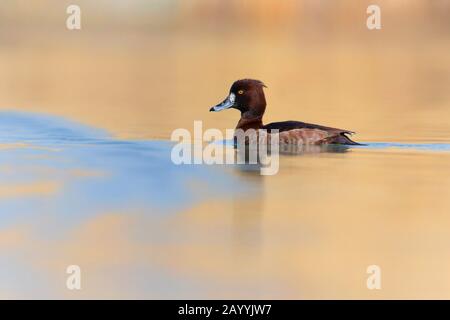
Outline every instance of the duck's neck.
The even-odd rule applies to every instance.
[[[249,129],[259,129],[263,127],[262,118],[262,117],[258,119],[249,119],[241,118],[238,123],[236,127],[236,131],[238,129],[241,129],[245,131]]]
[[[249,129],[259,129],[263,127],[263,121],[262,123],[263,114],[253,114],[249,111],[241,113],[241,117],[236,127],[236,129],[248,130]]]

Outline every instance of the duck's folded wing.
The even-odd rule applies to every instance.
[[[317,129],[329,132],[330,133],[340,134],[344,133],[348,134],[352,134],[355,132],[348,130],[335,128],[319,125],[313,124],[297,121],[285,121],[281,122],[277,122],[269,123],[262,128],[270,131],[277,128],[280,132],[287,131],[295,129]]]
[[[277,122],[269,123],[262,128],[268,130],[269,134],[272,130],[279,130],[280,133],[291,131],[298,133],[305,131],[305,133],[309,131],[313,131],[317,133],[323,132],[325,136],[321,143],[332,143],[354,145],[358,144],[345,135],[355,133],[349,130],[348,130],[329,127],[297,121],[284,121],[282,122]]]

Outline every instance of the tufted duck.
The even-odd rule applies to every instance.
[[[241,129],[245,131],[249,129],[266,129],[269,133],[275,129],[279,130],[280,143],[285,144],[332,144],[359,145],[359,143],[354,142],[347,136],[355,133],[351,131],[296,121],[291,121],[275,122],[264,125],[262,121],[266,106],[266,102],[263,87],[267,87],[261,81],[250,79],[244,79],[234,82],[230,89],[228,97],[222,102],[210,109],[210,111],[219,111],[231,108],[238,109],[241,113],[241,117],[237,125],[236,129]]]

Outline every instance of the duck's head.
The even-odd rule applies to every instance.
[[[258,116],[263,114],[265,110],[266,104],[263,88],[265,86],[262,81],[250,79],[243,79],[234,82],[230,89],[229,94],[222,102],[210,108],[210,111],[219,111],[231,108],[240,110],[242,114],[253,116]]]

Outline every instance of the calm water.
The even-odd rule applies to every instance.
[[[167,6],[149,5],[144,1],[127,1],[127,6],[116,6],[120,1],[77,1],[83,7],[83,29],[72,33],[65,29],[65,8],[61,1],[45,0],[25,6],[7,0],[0,13],[0,298],[434,298],[450,298],[450,44],[449,11],[442,1],[383,2],[383,30],[371,32],[365,26],[366,8],[371,2],[328,2],[304,1],[299,9],[294,1],[269,6],[270,1],[258,1],[258,11],[242,6],[213,7],[218,1],[194,1],[204,6],[196,10],[193,1],[167,1]],[[256,166],[175,166],[170,159],[172,130],[179,128],[193,129],[193,120],[203,120],[203,128],[234,128],[239,117],[236,111],[209,113],[209,107],[223,100],[233,80],[247,76],[266,82],[267,122],[294,119],[357,131],[354,139],[368,144],[360,147],[283,152],[278,175],[261,177]],[[66,290],[66,267],[75,264],[82,268],[82,291]],[[382,272],[382,291],[366,289],[367,265],[380,265]]]
[[[243,166],[175,166],[170,159],[171,142],[167,141],[138,141],[117,139],[100,130],[52,116],[31,113],[3,112],[0,116],[0,131],[5,133],[0,142],[0,229],[2,297],[34,297],[171,298],[236,297],[243,298],[396,297],[447,296],[450,255],[447,249],[450,238],[448,231],[450,200],[450,143],[370,143],[366,146],[342,149],[337,152],[314,152],[281,156],[281,168],[276,176],[260,176],[259,171]],[[381,295],[365,289],[366,267],[371,264],[382,265],[385,287]],[[83,273],[82,292],[72,292],[65,288],[65,267],[71,264],[81,265]]]

